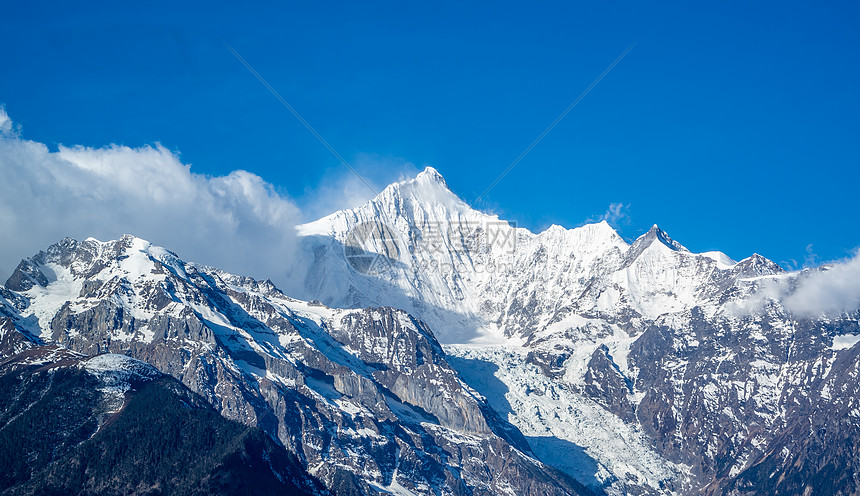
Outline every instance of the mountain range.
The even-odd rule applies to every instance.
[[[31,494],[43,483],[81,494],[98,493],[111,469],[122,477],[126,493],[145,494],[153,488],[174,494],[271,489],[312,494],[760,494],[857,494],[860,475],[858,387],[860,312],[820,315],[794,312],[767,288],[794,288],[828,267],[789,273],[758,254],[736,262],[720,252],[692,253],[657,226],[629,242],[604,221],[568,230],[557,225],[537,234],[470,207],[451,191],[438,171],[428,168],[413,179],[392,184],[366,204],[296,228],[309,261],[299,294],[284,295],[274,284],[184,261],[172,252],[130,235],[111,241],[65,239],[20,263],[0,292],[0,374],[5,405],[0,427],[4,447],[26,441],[18,419],[34,410],[50,417],[60,404],[78,405],[60,414],[74,427],[43,436],[0,483],[11,493]],[[158,425],[206,425],[225,436],[205,437],[206,429],[193,431],[155,464],[163,468],[143,475],[104,467],[93,455],[96,446],[135,446],[149,454],[144,415],[123,413],[152,411]],[[194,450],[211,453],[178,481],[165,476]],[[140,463],[140,452],[116,464]],[[189,407],[158,410],[153,402]],[[44,390],[64,400],[44,400]]]

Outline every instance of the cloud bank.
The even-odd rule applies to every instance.
[[[113,145],[105,148],[62,147],[52,152],[44,144],[22,139],[4,110],[0,108],[0,231],[4,234],[0,247],[0,267],[6,276],[20,259],[31,255],[66,236],[82,239],[91,236],[104,240],[114,239],[127,232],[175,251],[184,259],[216,266],[235,273],[270,278],[286,290],[293,285],[294,269],[303,265],[294,228],[301,220],[301,213],[294,201],[277,193],[274,187],[255,174],[239,170],[219,178],[194,173],[172,152],[159,145],[134,148]]]
[[[783,305],[791,312],[797,315],[808,317],[815,317],[821,315],[830,316],[860,310],[860,250],[852,258],[846,261],[825,266],[816,270],[803,272],[798,275],[796,286],[792,291],[785,292],[781,297]]]
[[[771,302],[777,302],[790,313],[799,318],[837,317],[849,313],[860,311],[860,249],[852,257],[841,261],[757,281],[755,285],[755,292],[741,300],[732,302],[726,307],[729,313],[738,317],[745,317],[759,313]]]

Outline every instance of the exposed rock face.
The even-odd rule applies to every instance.
[[[0,395],[5,403],[0,415],[0,462],[4,468],[0,477],[0,492],[11,495],[46,494],[237,494],[281,494],[328,495],[319,482],[310,476],[292,455],[260,431],[223,418],[203,399],[172,378],[162,374],[150,365],[121,355],[103,355],[88,357],[54,345],[34,345],[21,352],[0,357]]]
[[[23,319],[19,313],[19,308],[25,308],[28,303],[27,299],[0,286],[0,357],[11,356],[37,345],[43,345],[42,340],[21,327]]]
[[[537,455],[594,488],[612,493],[731,493],[806,490],[801,480],[835,479],[844,494],[860,492],[852,455],[858,458],[856,431],[850,427],[854,412],[859,312],[816,318],[793,315],[767,289],[776,286],[792,289],[813,272],[786,273],[776,264],[757,254],[736,263],[720,252],[692,253],[656,226],[630,244],[604,222],[567,230],[555,225],[537,235],[470,208],[451,192],[436,171],[429,169],[413,180],[392,185],[363,207],[339,212],[298,229],[316,259],[308,275],[306,296],[344,309],[374,302],[406,309],[430,325],[452,358],[455,368],[525,435]],[[355,262],[357,252],[362,260],[374,260],[373,270]],[[579,450],[585,463],[569,464],[569,458]],[[607,428],[624,433],[616,438],[604,436]],[[836,434],[848,439],[828,449]],[[472,371],[493,374],[490,380]],[[814,412],[838,412],[839,417]]]
[[[783,470],[813,478],[823,476],[830,456],[838,459],[848,474],[853,463],[843,450],[825,448],[820,437],[806,438],[801,442],[788,442],[806,427],[806,435],[815,430],[815,424],[826,419],[850,446],[856,442],[856,433],[837,426],[850,424],[851,412],[858,407],[856,395],[857,350],[833,348],[834,338],[858,334],[857,315],[834,321],[796,320],[779,308],[772,307],[762,316],[738,318],[709,318],[696,309],[683,315],[659,320],[632,345],[628,358],[631,368],[637,370],[636,389],[645,393],[637,409],[638,421],[667,456],[687,463],[698,480],[709,482],[709,491],[714,492],[740,487],[759,493],[769,493],[770,475]],[[773,468],[765,477],[749,482],[768,459]],[[819,448],[822,459],[811,460],[810,453]],[[856,491],[855,481],[844,487],[854,487],[849,493]],[[817,414],[828,410],[833,416]],[[792,472],[788,467],[798,460]]]
[[[635,406],[629,397],[633,391],[633,385],[628,378],[621,373],[609,353],[608,346],[599,346],[593,353],[587,365],[583,389],[584,393],[612,413],[628,422],[635,420]]]
[[[786,411],[785,418],[794,420],[768,438],[764,455],[745,468],[735,477],[722,478],[708,488],[710,492],[736,495],[755,494],[820,494],[825,495],[856,494],[860,469],[859,419],[858,399],[858,362],[860,350],[856,347],[832,359],[830,372],[826,374],[812,373],[812,382],[817,384],[808,393],[798,388],[781,402]]]
[[[500,418],[475,391],[468,387],[448,364],[441,347],[425,324],[402,311],[386,308],[339,310],[291,299],[267,281],[258,281],[183,262],[174,254],[130,235],[111,242],[65,240],[21,263],[10,281],[19,289],[16,325],[42,339],[85,354],[117,353],[135,357],[176,378],[204,398],[226,417],[259,427],[292,451],[305,468],[338,494],[370,494],[376,491],[410,491],[416,494],[586,494],[580,484],[533,459],[523,435]]]
[[[8,317],[0,317],[0,355],[5,356],[10,356],[21,352],[35,345],[40,344],[40,340],[19,329],[12,318]]]

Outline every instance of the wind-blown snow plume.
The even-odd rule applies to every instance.
[[[13,128],[11,119],[10,119],[2,106],[0,106],[0,134],[4,134],[7,135],[11,133]]]
[[[293,201],[280,195],[259,176],[239,169],[223,177],[210,177],[194,173],[174,153],[159,145],[136,148],[113,145],[105,148],[59,147],[58,151],[50,151],[46,145],[21,138],[5,112],[0,108],[0,229],[5,237],[0,249],[0,267],[8,271],[21,259],[65,236],[114,239],[124,233],[131,233],[176,250],[187,259],[218,266],[234,272],[272,278],[278,284],[289,286],[290,268],[295,267],[299,254],[293,227],[300,221],[300,211]]]
[[[403,158],[363,153],[358,153],[350,165],[361,175],[360,179],[356,174],[348,173],[340,166],[324,174],[319,184],[306,191],[300,202],[303,215],[306,220],[312,221],[341,210],[356,208],[368,202],[392,182],[405,180],[416,176],[420,171],[414,164]]]

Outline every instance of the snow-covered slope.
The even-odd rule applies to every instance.
[[[337,307],[360,307],[377,303],[407,309],[429,323],[443,343],[522,340],[551,327],[573,311],[572,302],[578,314],[616,313],[619,300],[639,315],[652,319],[661,314],[688,309],[707,300],[710,295],[702,292],[714,272],[729,272],[736,264],[719,251],[693,255],[656,226],[629,246],[605,221],[568,230],[556,225],[538,234],[515,227],[495,216],[474,210],[450,191],[438,171],[429,167],[414,179],[391,185],[369,203],[352,210],[342,211],[298,228],[315,260],[306,280],[307,296]]]
[[[405,309],[428,323],[469,383],[489,398],[494,407],[529,436],[535,452],[583,482],[612,493],[666,493],[717,490],[761,458],[787,421],[785,400],[830,373],[826,367],[852,340],[838,336],[855,333],[857,314],[826,320],[794,317],[762,289],[775,281],[790,286],[799,274],[787,274],[774,263],[756,254],[737,263],[721,252],[693,253],[656,226],[629,244],[604,222],[566,230],[558,225],[536,234],[471,208],[450,191],[440,173],[429,167],[414,179],[393,184],[364,206],[339,212],[298,228],[314,260],[306,280],[306,297],[344,308],[384,305]],[[583,474],[583,464],[570,465],[560,445],[593,461],[591,474]],[[615,443],[606,440],[606,429],[619,433]],[[492,380],[473,371],[495,371]]]

